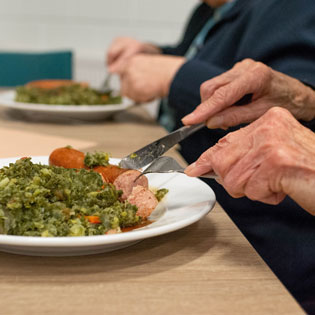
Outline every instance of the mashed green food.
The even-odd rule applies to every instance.
[[[91,153],[88,152],[85,154],[84,163],[87,167],[92,168],[96,166],[108,166],[109,164],[109,158],[111,156],[107,153],[103,152],[99,152]]]
[[[42,104],[57,105],[96,105],[117,104],[121,103],[122,100],[120,96],[113,96],[111,93],[107,94],[102,94],[93,89],[89,87],[83,86],[79,84],[75,84],[67,86],[62,86],[57,88],[51,89],[44,89],[35,87],[31,87],[21,86],[16,88],[16,96],[15,101],[19,102],[30,103]]]
[[[35,236],[78,236],[101,235],[112,229],[118,229],[124,227],[136,225],[141,222],[141,217],[136,215],[137,207],[126,202],[119,202],[122,192],[115,189],[113,185],[103,183],[101,176],[97,173],[83,169],[79,170],[36,164],[32,163],[30,158],[19,160],[0,170],[0,233],[12,235]]]

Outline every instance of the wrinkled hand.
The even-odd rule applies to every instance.
[[[288,109],[297,119],[301,119],[307,121],[312,120],[315,116],[315,92],[310,88],[293,78],[276,71],[261,63],[248,59],[236,64],[231,70],[203,83],[200,90],[202,102],[193,112],[182,119],[183,123],[186,125],[196,124],[202,122],[206,122],[208,128],[219,128],[226,129],[229,127],[251,122],[263,115],[269,109],[276,106]],[[247,94],[253,94],[252,100],[250,104],[242,106],[232,106],[238,101]]]
[[[185,61],[185,58],[165,55],[156,55],[138,54],[130,59],[124,68],[120,73],[121,85],[121,93],[137,102],[146,102],[151,101],[156,98],[164,97],[168,95],[169,89],[172,81],[177,71]]]
[[[246,127],[231,133],[224,137],[214,146],[203,153],[196,162],[186,168],[185,173],[190,176],[199,176],[213,170],[219,177],[219,181],[231,196],[236,198],[246,196],[251,199],[270,204],[279,204],[287,194],[307,211],[315,216],[315,134],[303,126],[285,109],[276,107],[271,109],[263,116]]]
[[[109,72],[113,73],[117,73],[121,71],[125,65],[128,60],[135,55],[141,53],[158,54],[162,52],[159,47],[152,45],[154,44],[145,43],[129,37],[117,37],[113,42],[109,48],[107,54],[107,61],[106,61],[108,68]]]

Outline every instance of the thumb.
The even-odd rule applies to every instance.
[[[185,174],[192,177],[197,177],[210,172],[211,170],[212,172],[212,166],[211,168],[210,164],[202,164],[194,162],[185,169]]]

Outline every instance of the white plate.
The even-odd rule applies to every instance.
[[[133,105],[133,101],[127,98],[123,98],[121,104],[95,105],[55,105],[41,104],[27,103],[15,102],[15,98],[16,92],[13,90],[8,91],[0,92],[0,105],[12,110],[18,111],[29,117],[34,119],[34,115],[40,118],[47,117],[56,119],[61,118],[66,118],[84,120],[89,121],[102,120],[107,118],[118,112],[125,110]]]
[[[152,213],[152,217],[153,223],[141,228],[127,232],[111,235],[92,236],[80,237],[52,237],[50,238],[0,235],[0,251],[27,255],[50,256],[66,256],[85,255],[111,251],[129,246],[141,240],[175,231],[196,222],[206,215],[213,207],[216,201],[214,193],[210,187],[200,180],[195,178],[191,178],[183,174],[176,174],[149,174],[148,177],[150,186],[157,188],[165,188],[170,189],[162,205]],[[48,157],[33,157],[32,161],[36,163],[48,164]],[[0,159],[0,168],[14,161],[18,158],[8,158],[6,159]],[[118,163],[119,159],[112,159],[110,163]]]

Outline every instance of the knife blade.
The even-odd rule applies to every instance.
[[[206,126],[202,123],[195,125],[182,127],[159,139],[128,155],[121,160],[119,164],[122,168],[137,169],[141,168],[147,165],[162,155],[171,148],[178,143],[192,134]]]

